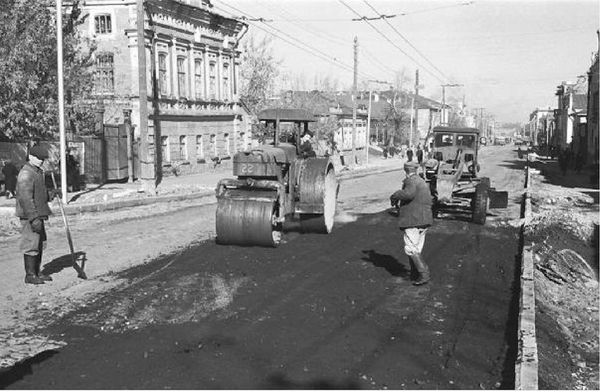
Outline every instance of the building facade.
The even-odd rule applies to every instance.
[[[526,135],[533,144],[535,146],[551,146],[556,138],[554,123],[554,114],[555,110],[550,108],[544,109],[537,108],[530,115]]]
[[[572,148],[574,140],[577,143],[574,137],[578,140],[580,130],[582,129],[581,124],[585,124],[585,112],[587,108],[587,95],[580,92],[580,86],[564,82],[557,87],[556,96],[558,97],[557,108],[554,112],[556,139],[554,146],[561,149]]]
[[[212,11],[210,0],[146,0],[144,26],[146,54],[146,76],[148,96],[148,139],[150,159],[160,166],[186,164],[190,171],[200,171],[213,160],[229,157],[236,151],[246,148],[250,132],[246,112],[239,103],[238,92],[240,51],[236,48],[248,25],[236,20],[224,17]],[[124,119],[124,111],[130,111],[135,138],[140,138],[140,113],[137,18],[137,6],[135,0],[87,0],[82,8],[88,15],[82,31],[97,42],[95,54],[96,67],[94,93],[104,105],[104,123],[120,124]]]
[[[586,155],[586,163],[598,165],[599,159],[599,123],[600,119],[599,112],[599,82],[599,60],[598,53],[596,53],[593,63],[588,73],[588,85],[587,108],[588,117],[586,135],[585,139],[586,143],[585,147]]]

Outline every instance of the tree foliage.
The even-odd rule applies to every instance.
[[[52,139],[58,136],[58,115],[57,52],[55,4],[54,0],[0,0],[0,80],[0,132],[12,139],[39,138]],[[78,28],[85,20],[79,7],[79,1],[74,1],[68,12],[63,12],[63,46],[65,99],[72,117],[69,122],[87,122],[93,114],[85,107],[84,102],[89,96],[92,86],[92,54],[95,46],[80,35]]]
[[[275,85],[275,80],[279,73],[280,62],[274,57],[271,45],[272,40],[268,38],[257,41],[255,36],[249,36],[242,47],[240,78],[240,99],[252,114],[256,114],[265,107],[268,98],[273,92]]]

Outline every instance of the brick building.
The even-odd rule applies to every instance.
[[[247,30],[247,25],[237,20],[224,17],[212,11],[211,0],[145,0],[145,35],[148,90],[148,130],[151,155],[159,143],[161,150],[162,164],[183,163],[192,171],[201,171],[206,162],[216,157],[224,158],[246,147],[250,134],[246,112],[238,101],[239,59],[238,43]],[[130,109],[135,138],[139,138],[140,108],[138,77],[137,8],[135,0],[87,0],[82,8],[89,15],[82,27],[85,34],[94,39],[98,47],[95,53],[96,73],[94,92],[104,104],[104,122],[112,124],[122,123],[125,109]]]

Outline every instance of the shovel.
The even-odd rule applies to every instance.
[[[61,198],[59,195],[56,195],[63,220],[65,227],[66,234],[70,250],[72,265],[78,274],[78,278],[87,279],[87,276],[83,269],[84,265],[83,261],[81,267],[77,264],[74,249],[73,243],[68,222],[66,216]],[[53,172],[50,172],[55,189],[58,189],[54,174]]]

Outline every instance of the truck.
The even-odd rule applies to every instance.
[[[488,208],[506,208],[508,203],[508,192],[498,191],[491,187],[489,178],[480,176],[479,150],[482,143],[479,130],[475,128],[463,128],[439,126],[432,130],[433,140],[431,154],[432,158],[426,161],[424,171],[424,177],[429,184],[433,200],[433,211],[436,218],[441,211],[460,210],[470,213],[472,221],[478,224],[485,224]]]

